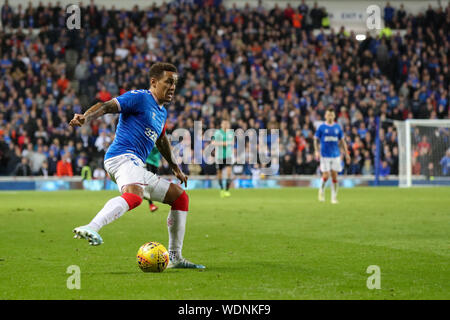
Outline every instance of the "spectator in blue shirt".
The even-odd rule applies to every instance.
[[[360,175],[361,173],[361,166],[358,158],[353,158],[352,162],[349,167],[349,174]]]
[[[442,167],[442,172],[443,176],[447,176],[450,175],[450,149],[448,149],[446,153],[442,159],[441,159],[440,163]]]
[[[387,161],[383,161],[381,166],[380,168],[380,172],[379,172],[381,177],[387,177],[390,173],[390,166],[389,166]]]
[[[393,20],[394,16],[394,8],[391,7],[389,2],[387,2],[386,6],[384,9],[384,20],[386,24],[386,26],[391,27],[392,25]]]
[[[389,109],[391,109],[391,110],[396,108],[399,102],[399,98],[393,89],[391,89],[391,90],[386,100],[387,100]]]

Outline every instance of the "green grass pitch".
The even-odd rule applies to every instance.
[[[0,192],[0,299],[271,299],[450,299],[450,188],[361,188],[340,189],[338,205],[329,204],[329,188],[326,203],[317,202],[317,189],[296,188],[253,190],[233,190],[230,198],[220,199],[218,190],[189,190],[190,207],[183,253],[186,258],[207,266],[207,270],[168,270],[158,274],[141,272],[137,265],[135,256],[139,246],[149,241],[168,242],[166,220],[169,207],[162,204],[156,213],[150,213],[146,203],[101,230],[104,244],[98,247],[90,247],[85,240],[73,239],[72,229],[77,226],[87,224],[108,199],[119,194],[111,191],[17,192]],[[68,277],[67,268],[72,264],[80,267],[81,289],[69,290],[66,285]],[[372,265],[379,266],[381,289],[368,290],[366,269]]]

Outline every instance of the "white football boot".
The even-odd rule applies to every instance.
[[[171,268],[190,269],[203,269],[207,268],[203,265],[193,263],[184,258],[178,258],[180,259],[172,260],[173,259],[170,260],[168,265],[167,268]]]
[[[318,199],[320,202],[324,202],[325,200],[325,194],[324,190],[323,190],[319,188]]]
[[[86,226],[81,226],[76,228],[72,231],[75,233],[74,239],[84,239],[88,240],[89,244],[93,246],[101,245],[103,242],[102,238],[97,232],[90,228]]]

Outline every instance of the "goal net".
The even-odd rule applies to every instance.
[[[399,187],[410,187],[416,185],[445,185],[450,186],[450,120],[426,120],[414,119],[394,122],[397,130],[399,154]]]

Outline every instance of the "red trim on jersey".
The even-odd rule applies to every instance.
[[[166,129],[167,125],[167,124],[166,122],[161,133],[160,137],[163,137],[165,134]]]

